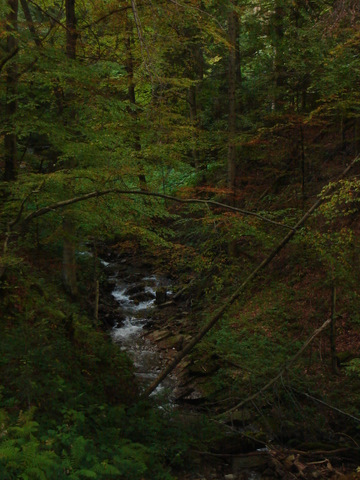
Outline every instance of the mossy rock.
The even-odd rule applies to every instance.
[[[245,408],[231,413],[229,420],[233,423],[244,425],[246,425],[254,421],[258,416],[253,410]]]

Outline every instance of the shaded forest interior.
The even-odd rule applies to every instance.
[[[0,256],[0,479],[73,479],[172,480],[207,479],[274,478],[360,478],[359,456],[360,392],[360,164],[360,7],[357,0],[249,0],[119,1],[79,0],[4,0],[0,6]],[[109,275],[104,256],[124,269],[171,278],[173,292],[156,291],[157,308],[152,315],[148,336],[165,357],[162,374],[144,392],[129,356],[110,340],[111,327],[124,320],[111,302]],[[175,372],[178,407],[168,409],[167,400],[150,396],[169,374]]]

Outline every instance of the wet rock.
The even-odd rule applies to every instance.
[[[117,323],[117,322],[114,317],[114,316],[107,314],[101,316],[101,319],[106,327],[109,328],[113,328]]]
[[[114,289],[116,285],[116,279],[114,278],[108,278],[106,281],[101,283],[101,292],[104,293],[111,293]]]
[[[145,284],[142,282],[131,286],[130,287],[126,289],[125,294],[126,295],[130,297],[132,297],[140,293],[145,293]]]
[[[157,330],[151,333],[151,339],[156,342],[159,342],[171,336],[173,334],[167,330]]]
[[[205,359],[200,359],[200,360],[192,364],[189,368],[189,372],[191,375],[198,376],[206,376],[211,375],[217,371],[220,367],[220,365],[210,357]]]
[[[167,300],[167,291],[165,287],[160,287],[156,292],[156,299],[155,303],[158,305],[160,305],[166,302]]]
[[[195,386],[189,385],[185,386],[181,386],[177,388],[174,392],[175,398],[177,402],[193,404],[198,404],[204,402],[206,399],[202,392],[196,389]]]
[[[168,349],[176,349],[174,350],[180,351],[183,347],[185,342],[185,338],[184,336],[179,334],[180,335],[175,335],[171,336],[171,335],[162,340],[160,344],[161,348]]]
[[[150,292],[140,292],[132,296],[129,298],[137,304],[142,302],[146,302],[154,299],[154,295]]]
[[[123,279],[127,282],[125,283],[133,283],[140,282],[138,281],[142,278],[142,274],[140,273],[133,273],[128,275]]]

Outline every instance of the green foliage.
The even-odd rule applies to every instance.
[[[97,190],[146,190],[230,202],[226,174],[229,140],[236,145],[236,205],[287,225],[295,225],[312,197],[359,149],[360,122],[358,9],[343,8],[343,2],[267,2],[206,2],[143,4],[138,12],[126,6],[114,11],[112,2],[76,2],[77,58],[68,58],[66,18],[63,6],[46,1],[28,5],[42,46],[38,48],[23,11],[19,10],[17,30],[20,52],[3,64],[0,79],[1,138],[16,132],[18,177],[14,182],[1,182],[0,239],[3,247],[0,269],[7,269],[0,290],[0,373],[4,388],[0,416],[0,477],[5,479],[87,478],[170,479],[169,467],[183,467],[191,461],[190,448],[207,444],[202,437],[205,427],[196,434],[144,404],[136,405],[137,389],[130,360],[96,329],[85,311],[96,264],[79,258],[80,302],[67,298],[61,288],[61,248],[66,239],[80,252],[88,243],[127,241],[132,250],[154,256],[193,281],[187,301],[195,328],[212,314],[278,242],[285,230],[253,217],[197,206],[177,207],[162,199],[114,193],[52,209],[25,225],[22,221],[36,211]],[[213,395],[243,398],[277,372],[315,324],[329,315],[329,289],[334,283],[341,293],[338,308],[348,326],[358,327],[358,243],[355,225],[359,211],[360,183],[356,178],[339,182],[322,191],[324,202],[318,214],[279,257],[279,265],[261,277],[261,287],[251,286],[249,302],[245,295],[197,351],[197,356],[211,351],[224,363],[205,388]],[[228,12],[234,8],[241,26],[237,41],[241,60],[236,77],[236,132],[229,135],[229,67]],[[9,22],[0,25],[0,62],[6,58]],[[311,368],[312,356],[307,367],[303,357],[289,377],[289,383]],[[325,362],[317,361],[311,382],[325,382]],[[354,359],[346,368],[350,378],[358,378],[359,362]],[[9,152],[6,141],[0,145],[1,169]],[[18,73],[11,92],[8,73],[15,65]],[[286,391],[280,401],[291,411],[292,396]],[[341,346],[348,344],[344,325],[338,327]],[[64,217],[76,226],[70,235],[63,227]],[[5,1],[0,8],[3,18],[10,13]],[[8,107],[16,96],[16,111],[10,114]],[[267,400],[274,402],[277,392],[270,392]]]
[[[350,360],[349,364],[346,367],[346,371],[348,375],[353,375],[359,377],[360,375],[360,358],[357,358]]]

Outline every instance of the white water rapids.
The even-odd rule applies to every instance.
[[[161,371],[163,364],[161,354],[151,342],[144,337],[144,327],[148,323],[151,310],[155,308],[156,290],[159,288],[168,288],[168,280],[153,275],[140,278],[135,282],[127,282],[116,277],[116,283],[112,295],[118,303],[122,313],[125,317],[121,324],[114,327],[111,334],[114,342],[118,343],[121,349],[126,351],[134,363],[136,374],[140,381],[145,387],[152,382]],[[171,377],[153,393],[157,394],[164,391],[171,385]],[[139,291],[134,294],[134,288],[139,287]],[[166,293],[172,293],[169,289]],[[139,300],[137,300],[137,294],[139,294]]]

